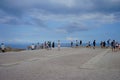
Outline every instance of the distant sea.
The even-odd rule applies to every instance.
[[[29,43],[24,44],[20,43],[22,44],[17,43],[15,44],[9,43],[4,45],[7,46],[8,48],[8,46],[12,48],[25,49],[27,49],[27,45],[28,46],[32,45]],[[61,43],[61,47],[71,47],[71,43]],[[86,46],[86,43],[83,43],[82,46]],[[100,46],[98,42],[96,45],[96,46]],[[57,43],[55,43],[55,47],[57,47]],[[74,46],[76,46],[75,42],[73,45]],[[41,45],[41,44],[40,43],[40,45]],[[92,44],[91,45],[92,47]],[[79,46],[80,46],[80,45],[79,44]]]

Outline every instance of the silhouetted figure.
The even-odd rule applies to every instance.
[[[49,42],[49,46],[51,50],[52,49],[51,46],[52,48],[51,41],[49,41]]]
[[[55,43],[53,42],[52,44],[52,48],[54,48],[55,47]]]
[[[111,43],[112,51],[115,51],[116,45],[116,43],[114,39]]]
[[[82,40],[80,40],[80,46],[82,46]]]
[[[108,46],[107,47],[111,46],[110,45],[110,40],[111,39],[107,40],[107,44]]]
[[[103,44],[102,40],[100,44],[101,48],[103,48]]]
[[[106,48],[106,42],[104,40],[103,45],[103,47]]]
[[[93,49],[95,49],[96,44],[96,40],[94,40],[93,43]]]
[[[73,41],[71,41],[71,47],[73,47]]]

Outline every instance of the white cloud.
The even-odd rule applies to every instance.
[[[72,37],[66,37],[66,40],[72,41],[77,40],[80,38]]]
[[[109,22],[107,23],[111,22],[109,23],[117,21],[115,19],[116,16],[113,14],[106,14],[96,13],[92,13],[78,14],[79,15],[73,14],[66,14],[68,15],[62,14],[48,14],[50,13],[43,14],[46,12],[37,10],[29,13],[27,14],[31,17],[40,19],[44,21],[49,21],[50,20],[64,22],[76,22],[74,21],[78,22],[77,21],[81,22],[82,20],[82,22],[90,20],[88,21],[92,20],[90,21],[96,21],[94,22],[98,21],[96,22],[101,23],[104,22],[102,23]]]

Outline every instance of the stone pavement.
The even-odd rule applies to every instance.
[[[48,50],[41,50],[29,51],[5,53],[5,54],[0,53],[0,80],[120,80],[120,52],[112,52],[111,50],[107,49],[98,49],[92,50],[94,49],[78,48],[72,48],[68,49],[63,49],[60,51],[55,50],[57,49],[46,51]]]

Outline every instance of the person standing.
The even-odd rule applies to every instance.
[[[80,40],[80,46],[82,46],[82,40]]]
[[[58,40],[58,51],[60,51],[60,40]]]
[[[116,52],[115,51],[116,47],[116,43],[114,39],[111,43],[112,51]]]
[[[106,48],[106,42],[104,40],[103,45],[103,47]]]
[[[107,40],[107,43],[108,47],[107,45],[108,49],[110,45],[110,40],[111,39]]]
[[[52,49],[51,46],[51,41],[49,41],[49,45],[50,51]]]
[[[120,43],[118,48],[119,48],[120,51]]]
[[[48,49],[52,50],[51,49],[51,41],[48,41]]]
[[[100,44],[101,48],[103,48],[103,42],[102,40]]]
[[[1,50],[4,54],[5,50],[5,46],[4,43],[1,43]]]
[[[76,47],[78,47],[78,40],[76,40]]]
[[[96,40],[94,40],[93,43],[93,49],[95,49],[96,44]]]
[[[31,46],[31,50],[34,50],[35,49],[35,45],[33,43]]]
[[[36,46],[36,49],[40,49],[40,46],[39,41]]]
[[[71,41],[71,47],[73,47],[73,41]]]
[[[88,47],[91,48],[90,40],[88,43]]]
[[[55,47],[55,43],[53,42],[52,44],[52,48],[54,48]]]

